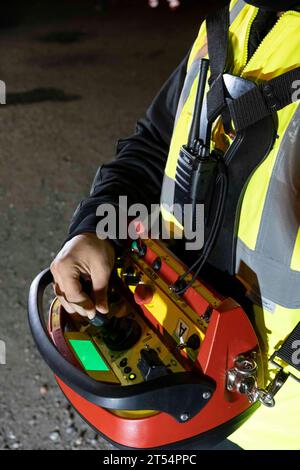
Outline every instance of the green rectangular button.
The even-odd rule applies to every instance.
[[[69,341],[76,354],[80,360],[83,366],[86,370],[93,371],[108,371],[110,370],[98,352],[92,341],[88,340],[82,340],[70,339]]]

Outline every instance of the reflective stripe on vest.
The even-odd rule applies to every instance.
[[[300,183],[300,107],[299,105],[282,139],[273,169],[264,203],[259,230],[256,241],[255,250],[252,250],[239,238],[237,249],[237,271],[241,278],[245,278],[249,282],[254,273],[256,278],[251,281],[253,300],[262,296],[263,304],[267,305],[269,299],[269,310],[273,310],[276,303],[291,309],[300,309],[300,246],[299,242],[300,208],[300,199],[299,195]],[[261,292],[256,291],[259,287]]]
[[[245,2],[242,0],[237,0],[236,2],[232,2],[231,8],[230,11],[230,24],[232,24],[237,17],[241,12],[245,5]]]

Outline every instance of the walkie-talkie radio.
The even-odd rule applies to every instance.
[[[205,213],[205,222],[207,223],[209,216],[212,197],[215,190],[218,171],[218,165],[220,161],[219,155],[215,152],[210,152],[211,125],[206,118],[206,100],[204,99],[209,67],[209,61],[203,58],[200,63],[199,79],[193,116],[187,144],[182,146],[180,152],[177,163],[175,182],[175,203],[181,205],[184,216],[185,206],[191,204],[192,208],[189,214],[188,221],[190,230],[195,231],[195,208],[196,204],[203,204]]]

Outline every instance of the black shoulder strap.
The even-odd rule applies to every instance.
[[[297,83],[299,90],[300,76],[300,66],[277,77],[265,82],[236,99],[228,102],[229,111],[236,131],[240,131],[259,121],[269,115],[280,110],[299,99],[300,93],[297,93]]]
[[[229,39],[228,41],[229,21],[229,5],[226,5],[225,7],[207,16],[206,21],[208,47],[211,75],[209,81],[210,89],[207,95],[207,110],[208,120],[212,122],[225,110],[226,106],[225,94],[223,78],[227,59]]]
[[[218,78],[218,77],[224,73],[227,58],[228,48],[229,14],[229,5],[207,16],[206,20],[206,24],[208,43],[208,50],[211,72],[210,83],[211,86]]]
[[[271,114],[284,108],[298,98],[296,91],[295,86],[300,79],[300,67],[296,68],[273,79],[265,82],[247,92],[243,95],[236,99],[226,99],[226,91],[223,78],[227,60],[229,45],[229,22],[230,24],[229,4],[225,7],[207,16],[206,21],[208,46],[211,74],[209,82],[210,89],[207,95],[207,117],[209,122],[213,122],[220,114],[227,121],[232,119],[236,131],[240,131],[250,126]]]

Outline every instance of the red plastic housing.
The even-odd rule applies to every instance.
[[[217,309],[212,309],[210,320],[195,363],[196,368],[216,381],[216,389],[212,397],[204,408],[192,419],[186,423],[180,423],[170,416],[164,413],[158,413],[154,415],[142,418],[127,418],[121,417],[88,401],[70,388],[57,377],[55,377],[64,394],[83,418],[108,439],[122,446],[141,449],[158,447],[168,445],[204,434],[225,424],[230,422],[250,408],[247,397],[236,392],[229,392],[226,388],[226,373],[228,369],[232,368],[236,357],[254,350],[259,351],[258,339],[252,326],[244,310],[233,300],[229,298],[222,301]],[[201,317],[209,306],[209,302],[191,287],[184,295],[184,299]],[[158,275],[170,284],[176,281],[178,275],[168,264],[163,261]],[[143,259],[150,267],[157,255],[149,248]],[[155,324],[153,316],[147,312],[147,305],[141,301],[140,306],[151,323]],[[62,334],[56,332],[56,336],[59,340],[57,347],[63,349]],[[55,343],[55,336],[51,328],[51,317],[49,326],[52,337]],[[147,297],[151,293],[146,291],[139,294]]]

